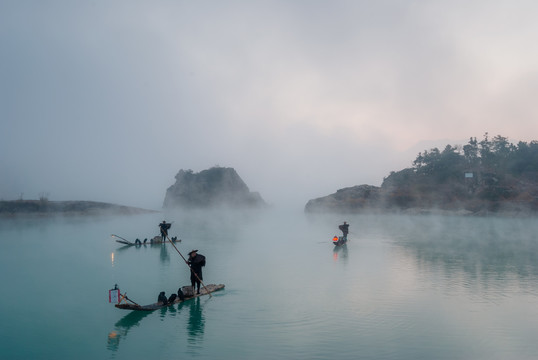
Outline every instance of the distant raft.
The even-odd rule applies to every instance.
[[[140,305],[132,303],[123,303],[115,304],[115,307],[120,309],[140,311],[152,311],[169,306],[193,299],[197,297],[207,295],[214,292],[225,288],[225,284],[209,284],[200,289],[200,294],[184,293],[184,299],[177,298],[171,302],[167,303],[159,302],[147,305]],[[183,289],[187,288],[187,287],[183,287]]]
[[[338,237],[337,240],[335,238],[337,237],[333,238],[333,244],[336,246],[342,246],[346,244],[347,242],[347,237]]]
[[[145,239],[144,240],[136,239],[134,243],[123,238],[116,239],[116,242],[129,246],[138,246],[150,244],[150,245],[157,244],[167,243],[168,241],[165,240],[163,241],[161,236],[156,236],[149,240]],[[177,239],[177,237],[173,237],[169,239],[174,243],[179,242],[181,242],[181,239]]]

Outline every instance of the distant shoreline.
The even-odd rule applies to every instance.
[[[86,201],[60,201],[38,200],[14,200],[12,201],[0,201],[0,217],[31,216],[73,215],[81,215],[85,216],[100,215],[132,215],[150,213],[158,213],[159,211],[126,206],[102,202]]]
[[[356,215],[396,215],[419,216],[449,216],[472,217],[491,217],[514,218],[518,217],[523,218],[534,218],[538,217],[538,212],[534,211],[511,210],[489,211],[486,210],[472,211],[461,208],[457,209],[424,208],[418,207],[408,208],[406,209],[371,207],[373,208],[350,209],[317,209],[304,212],[308,216],[315,216],[327,214]]]

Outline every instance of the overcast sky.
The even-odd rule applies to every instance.
[[[532,0],[370,1],[149,1],[80,1],[0,0],[0,199],[35,199],[46,193],[50,200],[93,200],[160,209],[167,189],[180,169],[204,170],[216,165],[235,168],[252,191],[259,191],[265,200],[274,204],[290,202],[303,206],[309,199],[327,195],[341,188],[363,184],[379,185],[391,171],[409,167],[419,151],[436,146],[465,144],[470,136],[481,139],[484,133],[506,136],[512,142],[538,140],[536,96],[538,92],[538,2]]]

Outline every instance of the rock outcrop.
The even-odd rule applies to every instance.
[[[340,189],[335,193],[330,195],[314,199],[308,201],[305,207],[305,212],[359,212],[362,210],[367,209],[371,210],[379,207],[381,198],[381,188],[376,186],[368,185],[360,185],[356,186]]]
[[[164,201],[163,208],[206,208],[216,206],[227,206],[233,208],[258,207],[262,207],[266,205],[259,193],[250,191],[248,187],[233,168],[215,167],[194,174],[192,170],[180,170],[175,177],[176,183],[167,189]]]
[[[370,212],[396,212],[414,214],[434,213],[439,214],[447,213],[462,215],[485,215],[489,214],[512,215],[538,214],[538,182],[515,180],[509,181],[505,175],[504,180],[494,180],[483,175],[465,183],[455,180],[440,184],[425,184],[418,179],[412,169],[405,169],[397,173],[393,173],[385,179],[381,187],[362,185],[340,189],[335,193],[307,201],[304,209],[306,213],[334,212],[347,213]]]

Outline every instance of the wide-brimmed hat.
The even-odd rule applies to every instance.
[[[199,250],[192,250],[187,254],[190,255],[193,253],[195,253]]]

